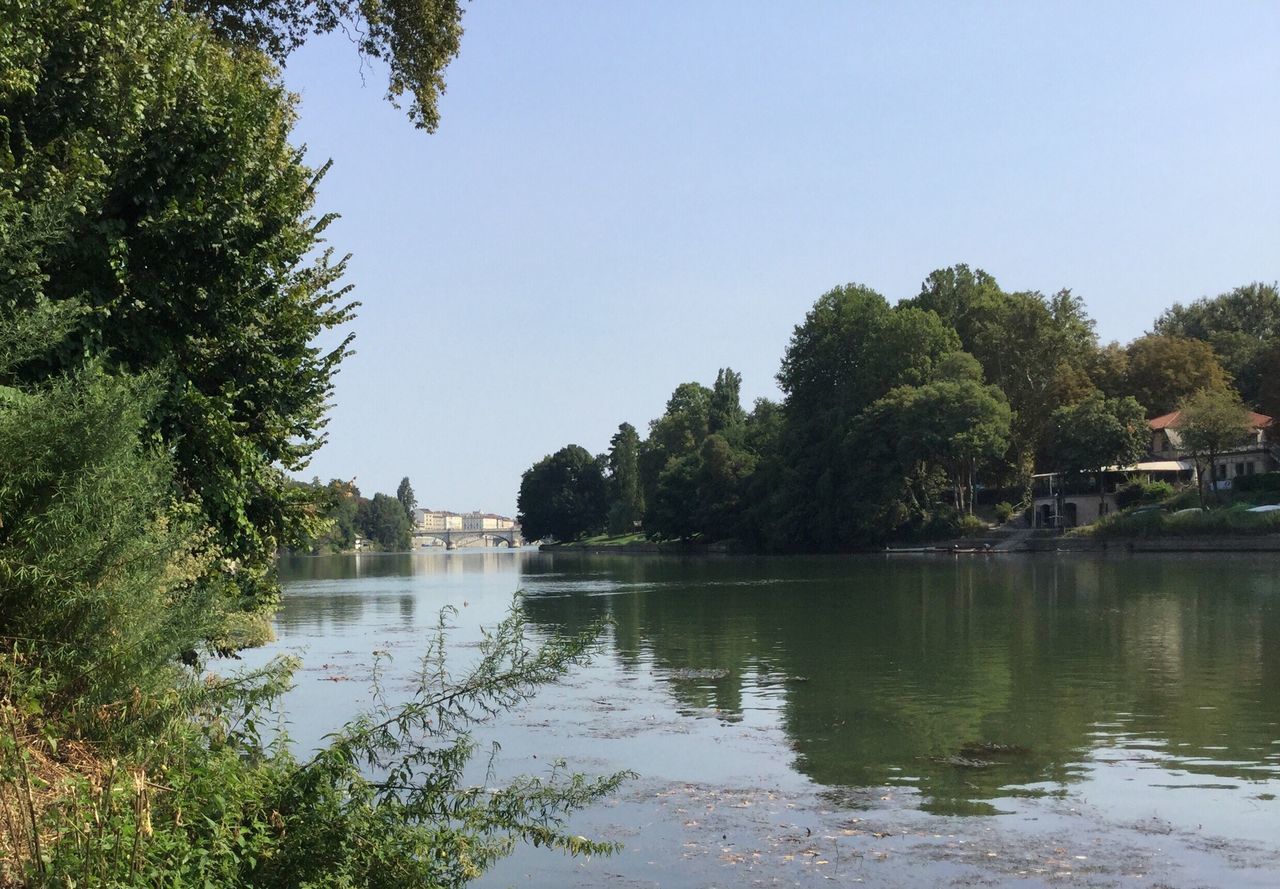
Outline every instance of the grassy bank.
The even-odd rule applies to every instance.
[[[562,543],[544,544],[543,549],[591,549],[603,547],[622,547],[653,542],[640,531],[630,534],[613,536],[602,534]]]
[[[1105,517],[1095,524],[1074,530],[1072,535],[1105,540],[1123,538],[1243,536],[1263,535],[1280,533],[1280,511],[1267,513],[1250,513],[1246,505],[1238,504],[1220,509],[1175,511],[1151,510],[1120,513]]]

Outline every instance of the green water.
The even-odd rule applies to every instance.
[[[459,605],[458,652],[464,657],[479,625],[495,621],[519,588],[527,616],[539,633],[569,632],[609,617],[601,654],[590,667],[493,728],[508,772],[535,771],[556,754],[589,771],[634,768],[642,777],[616,804],[583,816],[583,829],[622,838],[630,852],[587,869],[523,852],[488,880],[492,884],[733,884],[735,867],[754,867],[753,879],[817,884],[823,868],[781,854],[788,824],[820,829],[871,862],[878,838],[850,818],[885,818],[926,840],[956,831],[1001,836],[993,860],[1045,843],[1091,844],[1090,854],[1072,858],[1078,879],[1119,879],[1137,855],[1169,884],[1280,884],[1275,858],[1280,838],[1280,559],[1248,556],[892,557],[687,560],[488,552],[294,559],[283,564],[286,594],[272,651],[303,652],[305,667],[288,704],[295,737],[307,745],[367,702],[370,653],[388,649],[406,673],[441,605]],[[972,867],[1007,881],[1049,879],[1058,865],[1007,870],[946,854],[946,844],[878,865],[884,879],[936,881]],[[700,793],[741,792],[740,814],[706,806]],[[755,848],[757,866],[732,860],[739,852],[690,853],[713,840],[732,849]],[[1245,845],[1244,860],[1208,848],[1206,836]],[[698,835],[709,812],[718,818],[712,839]]]

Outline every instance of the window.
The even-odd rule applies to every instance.
[[[1250,461],[1245,464],[1246,468],[1246,474],[1251,475],[1255,474],[1255,462]]]
[[[1225,480],[1227,477],[1227,463],[1219,463],[1214,468],[1214,476],[1215,480]]]
[[[1242,462],[1236,462],[1234,468],[1234,475],[1237,477],[1241,476],[1245,474],[1245,464]]]

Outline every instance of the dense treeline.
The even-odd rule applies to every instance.
[[[295,483],[298,487],[306,489],[310,498],[319,505],[319,512],[325,521],[317,531],[291,548],[295,552],[323,553],[346,552],[355,549],[358,541],[367,546],[388,551],[401,551],[411,547],[412,515],[417,502],[410,481],[406,476],[401,482],[395,496],[379,492],[371,498],[364,497],[354,482],[335,479],[324,485],[317,477],[307,484]]]
[[[523,475],[518,503],[526,536],[568,540],[590,534],[641,532],[656,538],[733,540],[751,548],[780,551],[835,550],[875,543],[892,536],[934,536],[952,533],[969,523],[979,485],[1025,494],[1036,466],[1083,474],[1138,459],[1148,442],[1144,419],[1192,402],[1201,392],[1226,405],[1228,430],[1237,430],[1240,404],[1280,414],[1280,298],[1276,285],[1254,284],[1164,311],[1147,334],[1126,345],[1099,342],[1082,300],[1071,293],[1006,292],[984,271],[959,265],[930,273],[917,295],[894,304],[870,288],[847,284],[822,296],[795,329],[778,373],[783,402],[760,399],[748,412],[741,407],[739,374],[724,368],[710,387],[694,382],[679,385],[643,439],[624,422],[605,453],[595,458],[575,444],[540,460]]]
[[[615,788],[620,775],[594,782],[558,772],[497,787],[464,783],[474,727],[581,660],[590,634],[530,649],[517,612],[491,631],[473,670],[455,678],[446,667],[444,635],[431,639],[406,704],[377,708],[335,732],[310,760],[295,759],[284,736],[266,743],[256,728],[289,680],[289,661],[228,678],[201,671],[207,657],[234,649],[265,622],[277,598],[275,553],[326,533],[321,515],[332,492],[287,481],[324,441],[325,410],[350,339],[321,350],[315,340],[353,317],[341,261],[326,253],[312,203],[318,176],[291,141],[295,110],[274,63],[310,34],[342,28],[358,35],[362,52],[390,61],[391,95],[412,94],[411,119],[430,129],[443,69],[456,51],[461,11],[454,0],[323,0],[275,5],[232,0],[185,5],[155,0],[0,0],[0,886],[456,886],[471,880],[520,839],[577,853],[610,850],[566,832],[565,814]],[[407,523],[408,491],[368,501],[366,526]]]

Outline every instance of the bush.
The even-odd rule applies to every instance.
[[[1158,511],[1112,514],[1081,532],[1100,538],[1206,536],[1249,536],[1274,533],[1280,533],[1280,512],[1264,513],[1250,513],[1243,505],[1223,509],[1176,513]]]
[[[1130,482],[1119,489],[1116,493],[1116,499],[1118,507],[1123,510],[1136,505],[1158,503],[1162,502],[1176,494],[1173,486],[1163,481],[1147,481],[1139,479]]]
[[[1013,505],[1006,500],[996,504],[994,508],[995,516],[1000,523],[1006,523],[1013,516],[1015,509]]]
[[[1232,480],[1232,490],[1239,492],[1253,492],[1280,493],[1280,472],[1270,472],[1248,476],[1239,476]]]

